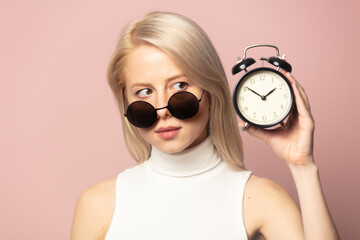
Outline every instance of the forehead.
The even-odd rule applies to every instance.
[[[141,45],[134,50],[128,54],[126,61],[124,70],[125,84],[127,85],[131,85],[135,83],[153,83],[161,81],[164,81],[170,77],[176,75],[183,73],[181,70],[167,54],[158,48],[153,46],[147,45]]]

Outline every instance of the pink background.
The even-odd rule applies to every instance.
[[[232,88],[240,76],[231,76],[231,68],[246,46],[257,43],[268,43],[277,45],[293,67],[293,74],[305,88],[312,104],[312,110],[316,121],[315,154],[328,204],[340,233],[343,239],[360,239],[359,224],[359,148],[359,129],[360,113],[359,109],[360,7],[358,1],[294,1],[282,0],[262,1],[224,0],[220,1],[190,0],[172,2],[168,0],[142,1],[130,1],[114,0],[98,1],[0,0],[0,227],[0,239],[68,239],[76,200],[83,190],[103,180],[116,177],[119,172],[134,164],[124,145],[119,116],[111,93],[105,79],[105,72],[121,28],[129,20],[140,17],[152,10],[174,11],[192,18],[209,34],[222,59]],[[288,169],[264,143],[243,134],[247,167],[253,170],[255,174],[272,179],[285,187],[296,199],[296,191]],[[252,56],[270,57],[275,53],[272,49],[249,52]]]

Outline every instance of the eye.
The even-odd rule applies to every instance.
[[[151,89],[145,88],[146,89],[142,89],[136,92],[136,95],[141,98],[145,98],[152,94],[153,91]]]
[[[189,84],[185,82],[177,82],[179,83],[175,83],[173,86],[174,89],[178,91],[186,90],[186,88],[187,88]]]

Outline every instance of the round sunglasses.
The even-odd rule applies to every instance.
[[[195,95],[189,92],[185,91],[178,92],[174,94],[169,98],[167,106],[159,108],[154,108],[150,103],[143,101],[136,101],[132,103],[128,106],[127,110],[125,112],[125,104],[124,107],[124,115],[133,126],[140,128],[147,128],[151,126],[156,123],[158,117],[157,114],[157,110],[159,110],[167,108],[173,117],[183,120],[188,119],[194,117],[197,113],[199,109],[199,104],[201,101],[204,94],[204,89],[199,101]],[[124,101],[125,103],[125,96]]]

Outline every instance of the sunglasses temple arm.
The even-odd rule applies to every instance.
[[[127,117],[125,106],[125,92],[124,88],[122,89],[123,95],[123,100],[124,112],[124,116]]]
[[[203,90],[202,94],[199,100],[199,104],[200,103],[203,97],[205,90]]]

